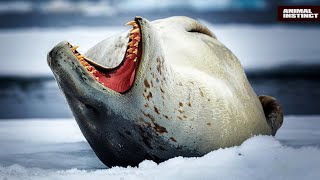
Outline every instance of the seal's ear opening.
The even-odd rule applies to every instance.
[[[267,122],[271,128],[272,130],[272,134],[274,137],[277,131],[281,126],[283,122],[283,112],[281,104],[274,98],[270,96],[263,95],[258,97],[262,105]]]

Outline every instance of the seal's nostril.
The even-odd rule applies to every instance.
[[[69,51],[69,48],[66,41],[62,41],[64,42],[61,42],[54,47],[47,55],[47,65],[48,63],[49,67],[54,68],[53,66],[60,65],[57,62],[58,58],[59,60],[58,53],[62,53],[60,52],[65,50],[63,49],[68,49]]]

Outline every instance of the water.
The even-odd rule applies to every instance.
[[[51,77],[46,78],[34,77],[25,78],[19,77],[2,77],[0,80],[0,119],[7,118],[61,118],[72,117],[72,114],[62,93],[58,87],[55,80]],[[259,76],[249,77],[249,80],[252,86],[258,95],[270,95],[277,98],[283,106],[286,115],[306,115],[319,114],[320,110],[320,87],[319,78],[313,76],[308,78],[286,77],[279,78]]]

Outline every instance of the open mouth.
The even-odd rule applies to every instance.
[[[126,24],[128,25],[132,25],[132,29],[130,30],[129,39],[127,46],[126,52],[123,59],[119,65],[115,67],[111,68],[103,66],[97,63],[90,59],[85,57],[78,52],[77,49],[80,46],[74,46],[69,43],[70,49],[76,57],[80,62],[83,67],[89,72],[95,81],[108,88],[120,93],[124,93],[128,91],[133,85],[138,68],[141,60],[142,50],[141,40],[142,40],[139,24],[135,21],[131,21]]]

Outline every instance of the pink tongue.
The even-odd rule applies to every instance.
[[[131,59],[126,59],[123,65],[118,69],[114,72],[110,74],[106,74],[99,72],[98,72],[94,75],[99,78],[99,82],[105,84],[103,85],[117,92],[122,93],[128,90],[132,85],[134,81],[135,73],[135,62]]]
[[[113,72],[107,74],[97,71],[94,75],[99,78],[98,80],[99,82],[105,84],[103,85],[117,92],[122,93],[127,91],[132,85],[134,81],[135,77],[135,73],[136,63],[138,63],[137,58],[138,60],[137,54],[131,52],[129,57],[128,55],[128,51],[126,54],[126,58],[123,65]],[[132,47],[133,51],[134,51],[138,48],[134,46],[133,46]],[[133,39],[133,44],[134,44],[138,41],[134,39]],[[134,61],[136,58],[136,62]],[[137,35],[138,37],[138,34],[134,34]]]
[[[117,92],[122,93],[126,92],[132,85],[134,81],[135,77],[135,73],[136,63],[138,63],[137,51],[137,45],[136,45],[139,41],[139,39],[134,38],[140,35],[139,33],[134,33],[131,42],[129,49],[133,51],[127,52],[126,53],[126,58],[121,66],[117,69],[112,72],[108,73],[99,72],[97,69],[92,66],[96,71],[94,74],[95,78],[102,84],[108,88],[109,88]]]

